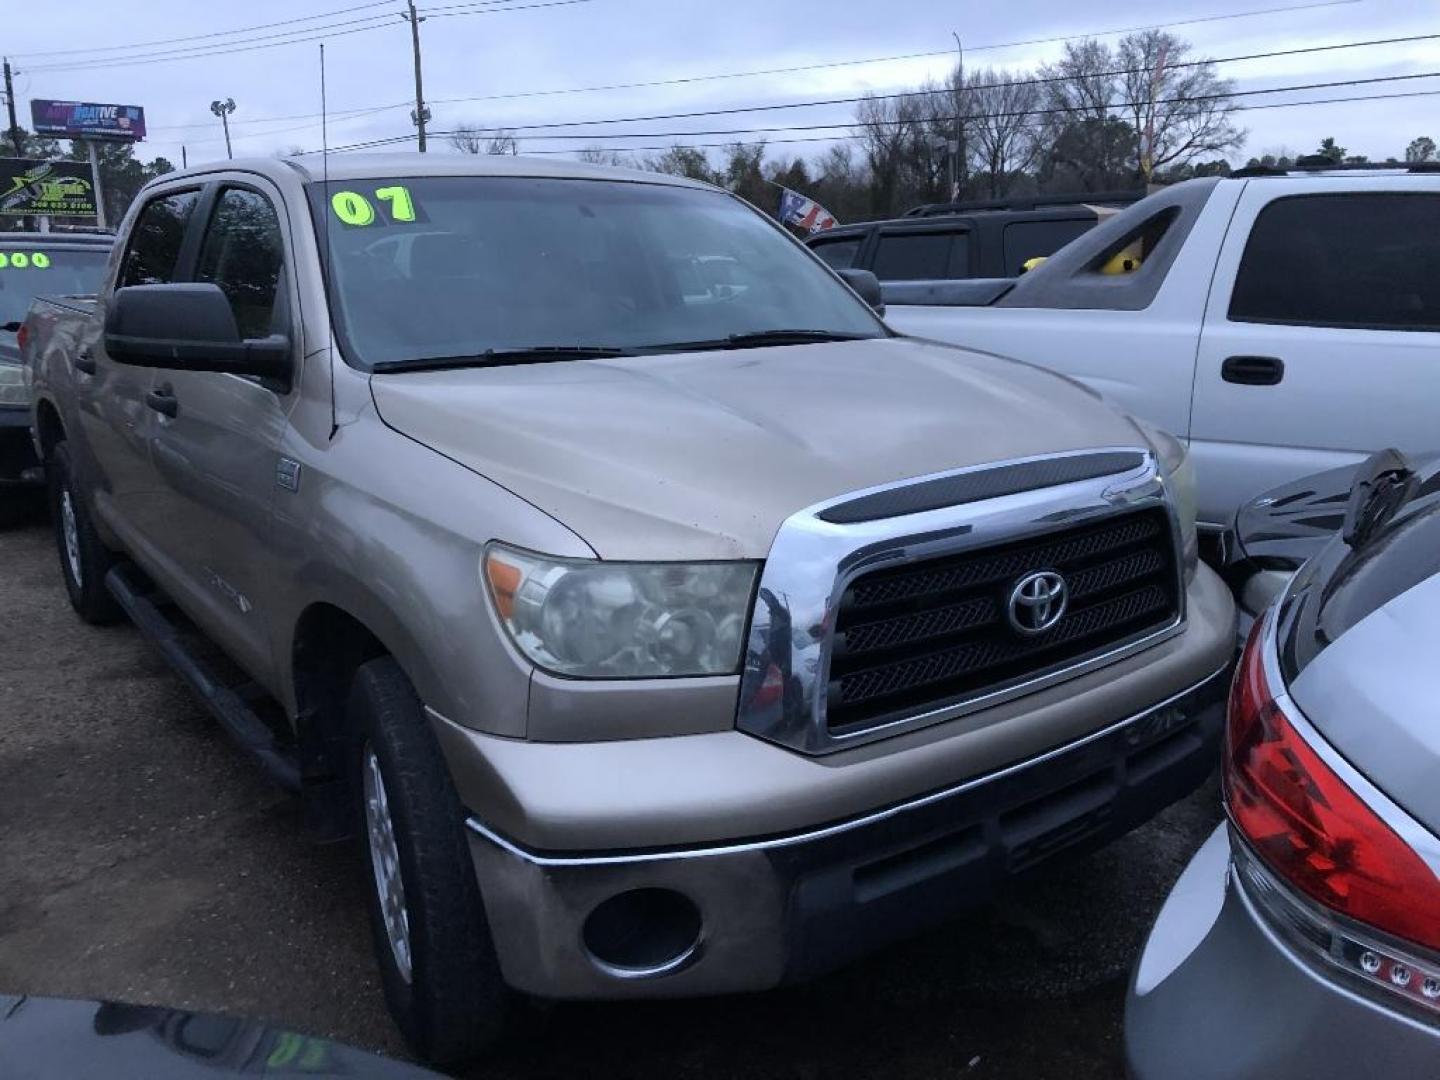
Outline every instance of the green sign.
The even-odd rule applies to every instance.
[[[0,158],[0,215],[39,215],[96,218],[98,212],[93,171],[88,163],[71,161],[46,161],[12,158]]]

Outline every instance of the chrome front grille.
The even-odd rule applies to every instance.
[[[1064,666],[1175,621],[1179,605],[1179,583],[1169,517],[1160,507],[978,551],[969,551],[870,573],[855,580],[838,601],[827,689],[827,727],[833,732],[853,730],[990,693],[1006,685]],[[1068,604],[1058,622],[1046,632],[1029,636],[1011,627],[1006,611],[1008,594],[1019,578],[1033,570],[1056,570],[1066,582]]]
[[[1067,679],[1156,643],[1184,626],[1184,597],[1174,517],[1152,452],[1127,446],[957,471],[845,496],[795,514],[781,526],[761,574],[742,673],[737,727],[806,753],[823,754],[952,718]],[[1069,590],[1065,613],[1042,632],[1011,633],[1010,598],[1019,580],[1036,571],[1060,575]],[[886,518],[870,517],[875,508],[923,507]],[[954,505],[933,506],[937,493],[965,500]],[[1015,491],[1026,477],[1043,486]]]

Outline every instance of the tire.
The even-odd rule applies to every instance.
[[[61,441],[52,448],[47,464],[50,506],[62,576],[72,607],[87,622],[98,625],[114,623],[122,617],[122,611],[105,586],[105,576],[115,562],[115,556],[101,541],[90,517],[87,505],[75,488],[73,462],[66,442]]]
[[[449,1064],[472,1058],[498,1040],[511,1020],[513,996],[503,982],[466,838],[463,809],[415,691],[393,658],[384,657],[364,663],[357,671],[348,701],[349,729],[356,733],[353,772],[374,944],[387,1003],[399,1028],[420,1057],[433,1064]],[[386,922],[387,896],[394,924],[402,912],[404,933],[393,936]],[[399,895],[385,884],[394,881],[394,867],[398,867]]]

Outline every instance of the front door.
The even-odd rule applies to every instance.
[[[89,452],[79,465],[93,478],[94,510],[143,561],[153,545],[141,526],[145,502],[157,496],[160,484],[150,458],[149,437],[159,415],[147,400],[154,369],[114,363],[107,355],[99,328],[104,325],[107,298],[114,290],[101,289],[96,318],[89,321],[85,340],[69,343],[78,419]],[[199,200],[199,189],[162,192],[148,199],[135,220],[127,248],[118,265],[115,288],[175,281],[189,226]]]
[[[1355,191],[1353,178],[1251,179],[1239,200],[1217,267],[1199,349],[1191,437],[1202,493],[1201,520],[1225,525],[1240,504],[1268,489],[1392,446],[1408,453],[1440,449],[1436,405],[1440,398],[1440,196],[1433,178],[1420,175],[1366,178],[1366,191]]]
[[[273,663],[264,610],[265,579],[272,574],[271,534],[272,498],[281,479],[279,445],[295,395],[289,386],[249,377],[198,371],[156,371],[152,391],[171,401],[172,415],[159,417],[152,434],[152,456],[162,484],[161,497],[147,506],[151,528],[165,530],[165,553],[181,606],[254,677],[265,681]],[[249,340],[289,331],[296,323],[285,278],[284,232],[278,195],[255,180],[220,182],[207,199],[208,213],[190,279],[219,285],[229,301],[241,336]]]

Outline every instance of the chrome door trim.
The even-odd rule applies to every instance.
[[[1185,626],[1185,592],[1181,530],[1156,457],[1149,447],[1118,446],[1008,460],[929,475],[855,492],[805,508],[782,523],[767,557],[757,590],[741,678],[737,722],[738,729],[807,754],[826,754],[973,713],[1121,660],[1180,632]],[[1037,536],[1146,507],[1165,507],[1170,522],[1179,596],[1178,616],[1164,627],[1068,665],[998,689],[858,731],[835,735],[826,726],[826,690],[836,608],[847,587],[859,576],[878,569]],[[864,496],[941,478],[1034,461],[1114,452],[1138,453],[1143,463],[1128,471],[899,517],[844,524],[827,523],[820,515],[830,507]]]

